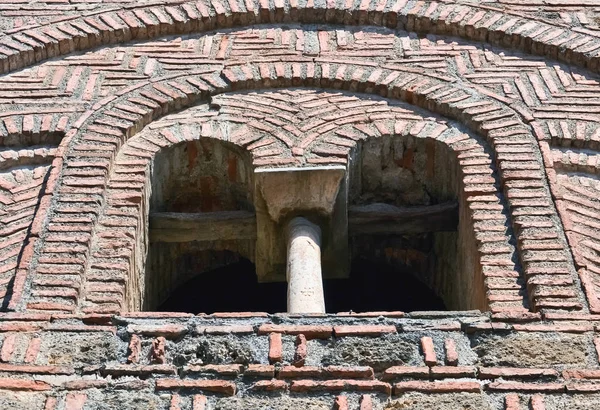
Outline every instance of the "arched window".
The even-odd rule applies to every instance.
[[[495,206],[485,205],[485,218],[507,225],[502,196],[497,189],[493,165],[486,144],[457,126],[403,104],[375,97],[313,90],[281,91],[224,94],[215,98],[210,105],[190,109],[190,119],[199,111],[204,119],[196,126],[177,122],[185,115],[164,118],[147,136],[163,144],[152,157],[143,203],[147,207],[144,239],[138,244],[136,268],[140,282],[130,281],[127,300],[140,300],[141,309],[200,312],[252,310],[279,312],[290,308],[290,300],[301,295],[319,295],[322,301],[314,311],[488,309],[480,249],[473,218],[480,208],[477,198],[497,198]],[[346,103],[377,114],[366,116],[358,113],[346,120],[327,125],[336,118],[344,118]],[[294,100],[328,104],[322,116],[314,105],[293,104]],[[318,115],[324,117],[313,123],[321,131],[310,133],[311,122]],[[302,279],[298,289],[293,284],[296,270]],[[315,280],[308,283],[306,278],[316,272]],[[475,190],[464,187],[476,180]],[[297,137],[279,135],[284,131]],[[507,236],[503,231],[493,238]]]
[[[252,261],[254,257],[255,226],[252,196],[252,174],[247,154],[234,145],[210,138],[203,138],[198,140],[179,143],[159,152],[154,158],[151,166],[149,210],[150,231],[145,274],[144,309],[157,309],[177,287],[183,285],[197,275],[235,263],[241,260]],[[232,218],[238,222],[235,226],[228,223]],[[196,297],[200,297],[207,292],[199,291]]]

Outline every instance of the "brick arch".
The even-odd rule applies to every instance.
[[[236,67],[229,66],[219,72],[173,77],[147,85],[141,84],[116,97],[96,105],[100,110],[87,123],[84,117],[80,122],[82,126],[73,130],[73,134],[84,132],[91,124],[98,130],[103,128],[109,130],[116,147],[107,147],[112,154],[107,153],[102,166],[108,169],[117,146],[153,119],[215,94],[235,90],[276,87],[313,86],[346,89],[378,94],[393,99],[401,99],[459,121],[486,138],[495,153],[495,158],[511,210],[511,219],[521,219],[512,222],[519,248],[524,248],[520,254],[525,276],[530,279],[529,292],[533,309],[550,308],[582,309],[579,299],[580,291],[569,254],[564,251],[542,250],[526,246],[531,237],[532,226],[539,223],[554,237],[560,238],[561,231],[553,204],[529,198],[527,189],[532,188],[546,193],[544,197],[549,198],[537,144],[528,127],[521,122],[519,114],[510,107],[462,84],[448,83],[435,76],[426,76],[409,69],[402,70],[397,67],[376,69],[377,75],[361,76],[347,80],[335,76],[339,71],[356,72],[359,66],[338,62],[334,67],[331,63],[308,60],[286,63],[269,62]],[[128,117],[122,121],[102,117],[102,112],[116,108],[128,111]],[[75,144],[73,153],[82,163],[99,160],[91,157],[84,146]],[[76,309],[71,305],[29,303],[33,307],[69,310]],[[559,274],[567,280],[559,283],[540,279],[552,274]],[[104,178],[91,178],[89,183],[101,190],[106,183]],[[130,198],[125,191],[119,200],[138,201],[135,196]],[[500,273],[511,278],[520,275],[514,271]],[[403,72],[407,74],[406,81],[394,82]],[[509,153],[528,153],[511,159]],[[482,102],[485,102],[485,114],[481,115]],[[105,125],[111,122],[117,126],[109,128]],[[310,73],[305,79],[299,72]],[[131,105],[127,109],[124,102]]]
[[[447,284],[440,286],[448,302],[463,309],[489,309],[489,304],[501,308],[520,309],[523,302],[522,287],[517,277],[495,277],[499,260],[494,258],[500,253],[507,256],[499,266],[512,268],[516,255],[510,236],[502,232],[486,233],[483,225],[489,220],[508,225],[503,199],[495,186],[498,181],[492,170],[492,162],[485,144],[437,118],[428,118],[404,105],[390,105],[388,99],[370,101],[363,96],[323,91],[311,94],[305,89],[296,91],[284,89],[274,101],[267,96],[232,93],[214,96],[210,112],[205,104],[163,118],[127,141],[118,154],[112,175],[108,182],[107,197],[119,196],[124,181],[135,180],[137,186],[126,191],[139,199],[139,205],[128,208],[119,202],[109,203],[100,217],[92,247],[103,253],[103,257],[91,258],[91,265],[128,274],[125,283],[121,277],[109,286],[98,284],[99,280],[88,281],[90,299],[81,303],[90,305],[104,293],[119,297],[114,288],[122,288],[127,310],[140,310],[141,290],[146,288],[145,282],[157,280],[148,276],[144,258],[147,247],[148,206],[149,168],[156,155],[174,146],[207,138],[227,141],[249,152],[254,158],[254,166],[296,166],[346,163],[351,150],[371,138],[412,138],[423,141],[421,148],[430,152],[428,171],[433,180],[432,162],[446,158],[449,173],[456,168],[457,175],[438,175],[439,183],[430,182],[429,189],[435,191],[455,191],[453,196],[460,201],[459,254],[455,278],[446,278],[441,273],[436,279]],[[289,121],[287,135],[280,129],[264,125],[294,115],[288,111],[301,106],[300,102],[312,97],[311,103],[327,101],[329,107],[336,106],[335,96],[363,105],[363,109],[374,108],[368,102],[381,102],[373,118],[359,116],[344,119],[343,103],[336,111],[330,110],[325,118],[337,116],[340,122],[313,128],[300,137],[299,130],[307,128],[313,120],[324,118],[312,110],[306,110],[303,122]],[[278,107],[261,119],[240,125],[235,123],[244,118],[257,118],[260,108],[274,107],[276,102]],[[117,246],[122,250],[119,259],[122,266],[110,265],[111,250]],[[481,193],[494,197],[496,206],[476,200]],[[280,147],[280,154],[262,161],[261,151],[277,151]],[[168,277],[160,280],[161,290],[178,271],[170,275],[167,268],[161,270]],[[114,237],[119,234],[132,237],[126,248]],[[214,111],[215,99],[226,108],[217,115],[205,115]],[[474,175],[467,169],[471,161],[479,166],[479,172]],[[100,275],[102,270],[94,269],[85,275]],[[133,162],[137,165],[134,179],[130,166]],[[478,244],[476,236],[488,236]],[[337,131],[325,131],[334,125],[338,126]],[[130,252],[130,256],[123,258],[124,248]],[[287,103],[280,98],[292,95]],[[337,134],[338,144],[330,143]],[[472,295],[467,300],[460,295]],[[227,128],[229,134],[219,131]],[[247,109],[240,109],[245,104],[249,105]],[[240,108],[238,113],[232,107]],[[436,151],[444,152],[435,156]]]
[[[329,1],[324,7],[302,5],[289,1],[266,7],[264,2],[255,1],[238,4],[217,1],[186,2],[170,6],[137,6],[113,10],[82,18],[61,19],[60,23],[52,23],[41,27],[17,29],[5,38],[0,56],[0,71],[4,74],[49,58],[125,41],[151,39],[166,35],[197,33],[217,29],[246,26],[252,24],[264,24],[296,22],[312,24],[374,25],[429,34],[453,35],[480,42],[485,42],[519,49],[529,53],[555,58],[598,71],[599,44],[594,37],[568,28],[549,24],[541,19],[532,19],[519,14],[473,5],[436,3],[432,1],[426,1],[413,5],[404,0],[395,0],[391,5],[384,1],[342,7]]]

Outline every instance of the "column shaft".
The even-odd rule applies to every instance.
[[[289,222],[288,229],[287,274],[288,286],[288,297],[287,301],[288,313],[325,313],[325,306],[323,290],[321,263],[321,231],[319,227],[302,217],[296,217]]]

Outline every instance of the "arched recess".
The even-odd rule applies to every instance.
[[[209,137],[197,138],[164,147],[153,156],[148,166],[149,171],[143,185],[142,203],[147,211],[142,210],[139,216],[138,236],[135,254],[142,256],[131,267],[133,274],[129,277],[126,300],[142,300],[142,302],[128,302],[139,309],[152,310],[161,304],[175,288],[188,281],[196,274],[221,267],[244,258],[253,261],[255,249],[254,240],[241,237],[240,232],[246,228],[240,225],[232,232],[219,232],[220,240],[206,240],[208,232],[187,230],[185,219],[179,223],[179,234],[190,235],[194,239],[177,237],[165,238],[163,233],[160,241],[153,239],[146,229],[158,225],[152,221],[153,215],[161,215],[163,219],[179,215],[253,215],[253,170],[248,153],[236,145]],[[193,131],[191,135],[198,137],[201,130]],[[143,142],[143,138],[133,138],[139,142]],[[168,229],[172,233],[178,234],[175,229]]]
[[[40,27],[25,27],[13,30],[3,42],[3,48],[0,57],[0,70],[5,73],[54,57],[105,45],[126,41],[151,39],[167,35],[186,34],[258,24],[278,24],[296,22],[307,24],[373,25],[428,34],[435,34],[459,36],[471,40],[520,49],[526,52],[561,60],[597,71],[600,51],[600,43],[593,36],[565,27],[557,27],[542,20],[473,4],[449,4],[432,1],[424,1],[414,4],[405,0],[384,1],[355,4],[328,2],[320,6],[313,3],[303,4],[286,0],[273,5],[256,0],[237,3],[202,0],[166,6],[158,5],[139,5],[101,13],[83,18],[72,18]]]
[[[546,218],[542,223],[560,239],[560,227],[556,225],[555,214],[551,206],[522,198],[523,191],[532,187],[544,191],[545,182],[537,148],[529,130],[519,119],[519,113],[528,118],[528,111],[518,104],[505,105],[511,101],[480,86],[460,83],[449,84],[453,79],[430,71],[395,65],[383,65],[378,69],[377,63],[349,64],[345,61],[326,58],[299,58],[288,61],[283,60],[278,63],[268,61],[250,66],[232,60],[222,72],[217,66],[214,74],[189,73],[151,80],[150,85],[142,83],[121,92],[119,98],[111,97],[96,106],[107,104],[108,117],[95,124],[105,128],[110,123],[115,136],[134,133],[141,125],[134,122],[141,118],[139,112],[145,112],[142,122],[188,104],[199,96],[203,98],[212,93],[219,93],[232,87],[239,88],[296,86],[311,86],[341,88],[383,94],[392,98],[401,98],[459,120],[474,130],[488,136],[495,152],[501,174],[506,173],[511,181],[504,186],[510,203],[519,220],[515,230],[520,246],[527,246],[530,228],[529,221]],[[530,247],[522,256],[527,277],[538,276],[531,284],[530,296],[535,299],[535,306],[550,308],[581,308],[577,287],[573,280],[573,271],[567,255],[553,255],[549,267],[545,263],[545,251]],[[539,280],[549,273],[558,273],[567,280],[559,285],[551,280]],[[528,152],[529,156],[520,155],[513,160],[508,156],[510,152]],[[515,170],[519,166],[526,166],[529,171],[520,173]]]
[[[169,197],[158,193],[156,175],[172,164],[180,163],[177,174],[186,175],[189,169],[179,161],[160,164],[180,147],[189,147],[180,159],[194,158],[189,149],[220,139],[244,149],[258,167],[267,165],[271,167],[346,164],[350,156],[350,206],[384,202],[392,206],[434,205],[458,201],[458,225],[456,234],[441,231],[405,232],[403,242],[423,242],[427,249],[419,251],[411,244],[404,248],[397,244],[362,252],[365,243],[375,243],[371,234],[354,235],[354,256],[364,256],[378,263],[386,260],[397,267],[410,268],[454,310],[489,309],[490,302],[500,306],[493,297],[494,290],[505,298],[503,306],[517,309],[523,306],[523,290],[517,277],[485,277],[498,267],[496,255],[507,255],[506,268],[512,269],[517,256],[510,235],[503,231],[509,224],[488,147],[476,137],[461,131],[457,124],[451,124],[406,105],[377,97],[307,89],[285,89],[280,91],[223,94],[214,97],[210,106],[203,104],[163,118],[128,141],[119,152],[109,186],[130,172],[129,165],[136,162],[140,170],[137,190],[129,189],[129,194],[138,197],[141,207],[129,214],[137,219],[131,260],[123,259],[129,266],[129,277],[123,290],[128,311],[154,307],[175,287],[168,275],[174,270],[169,262],[163,262],[158,269],[150,269],[164,249],[165,242],[156,243],[147,251],[149,209],[168,210],[160,207]],[[228,250],[238,252],[253,260],[251,242],[244,240],[206,244],[208,250]],[[105,223],[98,227],[99,238],[91,246],[100,249],[108,248],[112,240],[101,237],[103,233],[114,232],[115,225],[101,216]],[[104,215],[117,215],[123,208],[117,203],[105,210]],[[367,114],[346,115],[350,108]],[[106,195],[114,197],[120,189],[109,190]],[[220,166],[225,172],[229,162],[220,161]],[[153,204],[155,195],[160,198],[160,205]],[[156,296],[156,291],[143,289],[158,289],[164,296]],[[210,194],[199,200],[210,200]],[[211,172],[205,168],[203,177]],[[92,258],[92,264],[101,262]]]

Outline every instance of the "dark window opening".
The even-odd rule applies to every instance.
[[[401,311],[408,312],[413,311],[446,310],[443,301],[435,293],[408,271],[397,269],[382,263],[378,263],[365,259],[356,259],[352,261],[350,279],[324,280],[326,308],[328,312],[343,312],[351,310],[355,312],[384,311]]]
[[[160,311],[170,311],[194,313],[232,312],[247,311],[262,311],[271,313],[286,312],[287,296],[287,282],[258,283],[253,264],[245,259],[238,262],[200,274],[178,287],[158,309]],[[380,311],[399,311],[446,310],[442,300],[431,290],[408,272],[362,259],[358,259],[353,262],[349,279],[324,280],[324,287],[326,310],[330,313],[353,311],[357,312]]]
[[[246,259],[241,259],[240,261],[226,266],[202,273],[191,279],[175,289],[166,301],[158,307],[157,311],[169,311],[193,313],[236,312],[247,311],[268,312],[273,313],[286,311],[286,283],[258,283],[254,265]]]

